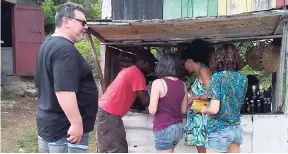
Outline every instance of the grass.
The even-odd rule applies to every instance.
[[[25,153],[38,153],[38,149],[37,134],[36,127],[34,128],[32,128],[29,130],[21,132],[21,134],[17,137],[16,141],[17,147],[19,150],[18,152]],[[88,152],[91,153],[95,153],[97,152],[96,143],[97,143],[96,138],[96,133],[95,129],[94,131],[90,133],[89,137],[89,141]]]

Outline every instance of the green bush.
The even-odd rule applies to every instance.
[[[75,42],[75,46],[83,56],[86,60],[90,61],[94,61],[92,53],[92,51],[89,44],[87,40],[83,40],[83,41],[76,43]],[[92,39],[94,43],[94,45],[96,49],[96,53],[99,58],[100,54],[100,42],[96,37],[92,36]]]

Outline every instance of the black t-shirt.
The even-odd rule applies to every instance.
[[[83,128],[85,133],[93,131],[98,107],[98,91],[93,76],[91,66],[87,63],[71,41],[63,37],[57,36],[51,36],[45,40],[41,46],[37,56],[35,83],[38,93],[38,106],[36,119],[38,130],[38,135],[48,142],[53,142],[67,135],[67,132],[70,126],[70,122],[68,120],[57,99],[55,92],[60,91],[70,91],[76,93],[78,107],[83,120]]]

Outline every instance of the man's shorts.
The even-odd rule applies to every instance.
[[[242,129],[240,125],[236,126],[229,126],[223,129],[215,130],[217,131],[209,133],[207,137],[206,148],[210,149],[217,152],[226,152],[228,151],[228,147],[232,144],[242,144],[243,137],[243,133]]]
[[[98,144],[98,153],[128,153],[128,146],[126,138],[126,134],[123,122],[121,117],[116,115],[113,115],[98,107],[98,111],[96,121],[97,133],[98,141],[97,146]]]
[[[69,142],[66,138],[66,137],[60,139],[54,142],[48,142],[39,136],[38,137],[38,141],[39,153],[86,153],[88,148],[89,133],[84,133],[80,143],[76,144],[73,144]]]

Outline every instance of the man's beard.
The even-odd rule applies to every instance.
[[[76,39],[75,43],[79,42],[85,39],[86,37],[86,33],[82,34],[80,34],[80,35],[76,37]]]

